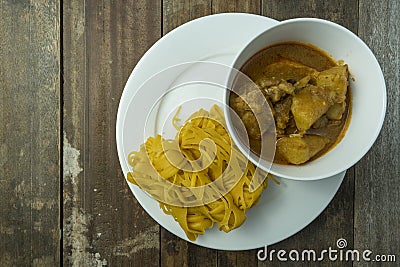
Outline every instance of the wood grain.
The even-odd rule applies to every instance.
[[[260,14],[261,12],[261,0],[246,1],[238,0],[219,0],[217,1],[212,1],[212,12],[213,14],[220,13],[227,13],[232,12],[245,13]]]
[[[0,266],[57,266],[60,261],[60,167],[60,109],[60,9],[57,1],[8,1],[0,0],[0,7],[0,163]]]
[[[65,134],[64,145],[64,264],[78,266],[94,266],[105,264],[112,266],[159,266],[159,226],[150,218],[133,197],[125,181],[118,161],[115,142],[115,120],[120,96],[131,71],[144,52],[161,36],[161,2],[151,1],[127,1],[118,5],[110,1],[64,1],[64,27],[63,56],[65,81],[63,90],[64,106],[63,126]]]
[[[356,33],[358,24],[358,0],[336,0],[330,1],[308,0],[291,1],[287,0],[283,1],[275,0],[262,0],[262,15],[269,16],[279,20],[283,20],[291,18],[304,17],[315,17],[329,20],[344,26]]]
[[[211,0],[203,0],[195,1],[191,2],[186,0],[163,0],[162,3],[163,7],[162,18],[163,25],[162,30],[163,35],[167,34],[168,32],[185,23],[191,20],[208,15],[210,14],[211,6]]]
[[[368,153],[356,166],[355,171],[356,175],[355,188],[355,214],[354,225],[355,231],[354,246],[360,250],[368,249],[373,252],[371,259],[377,254],[387,255],[392,254],[396,255],[397,263],[400,259],[400,244],[399,240],[400,232],[400,194],[400,184],[399,180],[400,174],[400,90],[400,26],[398,18],[398,11],[400,7],[399,1],[394,0],[377,2],[368,0],[360,0],[359,36],[367,43],[377,57],[383,71],[386,83],[388,96],[386,118],[381,132],[376,142]],[[366,265],[366,262],[355,263],[355,266],[375,266],[374,261]],[[385,263],[385,266],[396,266],[396,264]]]

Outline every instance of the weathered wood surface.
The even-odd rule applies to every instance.
[[[117,4],[110,1],[63,1],[63,52],[64,74],[63,96],[64,104],[63,120],[64,174],[63,261],[65,265],[86,266],[106,264],[110,266],[123,266],[133,263],[138,266],[155,266],[159,264],[159,225],[150,218],[135,200],[125,182],[118,161],[115,142],[115,121],[120,96],[131,71],[144,52],[157,40],[161,37],[161,4],[155,1],[131,1]]]
[[[268,248],[271,249],[313,249],[317,251],[335,246],[337,238],[346,238],[349,248],[368,249],[381,254],[396,254],[398,263],[400,256],[399,194],[400,118],[400,25],[397,16],[400,6],[397,0],[374,1],[370,0],[348,1],[341,0],[327,1],[281,1],[275,0],[243,1],[213,0],[107,1],[83,0],[61,1],[0,1],[0,266],[54,266],[61,262],[68,266],[295,266],[300,263],[257,261],[256,250],[233,252],[212,250],[194,245],[178,238],[161,227],[147,215],[129,191],[119,167],[115,145],[115,120],[119,99],[129,74],[144,52],[163,35],[187,21],[210,14],[225,12],[245,12],[264,15],[280,20],[296,17],[320,17],[339,23],[357,34],[371,47],[383,69],[388,89],[388,112],[382,132],[372,149],[361,161],[348,171],[340,189],[326,210],[306,228],[292,237]],[[324,266],[366,266],[365,262],[325,262]],[[307,266],[313,266],[312,262],[306,262]]]
[[[400,260],[400,130],[400,22],[398,17],[400,8],[400,1],[371,1],[359,0],[359,35],[372,49],[381,65],[385,78],[388,96],[386,117],[382,130],[375,144],[369,152],[355,167],[354,226],[354,247],[361,249],[370,249],[376,254],[396,254],[398,267]],[[360,262],[354,266],[375,266],[374,263],[365,264]]]
[[[60,8],[58,1],[8,1],[0,0],[0,7],[0,266],[56,266],[60,260],[60,133]]]

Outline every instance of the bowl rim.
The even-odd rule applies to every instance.
[[[227,90],[224,99],[224,113],[228,131],[233,141],[242,153],[253,163],[258,167],[274,175],[284,178],[295,180],[301,180],[308,181],[328,178],[346,170],[351,167],[364,157],[376,141],[383,126],[387,107],[387,92],[385,79],[382,70],[376,57],[372,51],[362,39],[351,31],[343,26],[334,22],[318,18],[295,18],[282,21],[261,33],[247,43],[236,56],[231,67],[235,68],[242,56],[243,52],[247,50],[252,43],[256,41],[268,32],[275,31],[276,28],[286,27],[289,25],[299,23],[317,23],[327,25],[325,26],[336,28],[355,39],[356,42],[363,46],[370,58],[375,64],[374,69],[377,73],[382,84],[382,87],[378,88],[382,91],[381,107],[379,117],[379,121],[372,136],[362,149],[353,157],[353,160],[346,162],[334,170],[324,175],[323,174],[304,177],[287,174],[274,170],[273,167],[277,163],[272,163],[271,168],[266,168],[259,162],[260,158],[253,153],[249,153],[248,149],[243,147],[230,122],[229,101],[230,90]],[[254,53],[253,53],[243,61],[238,70],[253,56],[260,51],[274,44],[268,44]],[[295,168],[300,172],[303,165],[286,165],[290,168]],[[324,155],[317,159],[315,160],[323,159]],[[351,119],[348,127],[351,125],[352,121]],[[340,142],[334,145],[336,147],[343,139]],[[331,151],[326,152],[330,153]]]

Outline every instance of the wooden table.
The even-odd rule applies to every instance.
[[[235,252],[212,250],[183,241],[165,230],[149,217],[134,198],[125,181],[118,161],[115,142],[115,118],[120,97],[126,81],[135,65],[146,50],[166,33],[186,22],[199,17],[222,12],[245,12],[259,14],[280,20],[296,17],[319,17],[339,23],[360,36],[372,49],[381,65],[387,83],[388,105],[384,126],[375,144],[366,156],[347,172],[345,179],[334,199],[322,214],[301,232],[269,248],[291,250],[314,249],[318,251],[336,246],[336,239],[345,238],[350,249],[369,249],[375,253],[396,255],[397,263],[387,263],[383,266],[397,266],[400,261],[400,161],[400,74],[400,4],[398,0],[375,1],[371,0],[294,1],[237,1],[219,0],[99,1],[11,0],[0,0],[0,262],[0,266],[54,266],[60,263],[70,266],[173,266],[298,266],[297,262],[257,261],[257,250]],[[325,264],[331,266],[366,266],[367,262],[334,262],[325,260]]]

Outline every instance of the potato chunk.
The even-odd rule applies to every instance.
[[[302,90],[293,97],[291,109],[297,127],[301,134],[309,129],[322,115],[326,113],[329,108],[332,104],[332,102],[329,96],[329,92],[326,88],[309,85]]]
[[[315,75],[315,81],[317,86],[327,88],[330,92],[330,96],[335,103],[341,103],[345,101],[348,84],[348,68],[347,64],[342,66],[337,66],[323,71]]]
[[[273,63],[269,65],[263,70],[263,74],[267,77],[274,77],[275,80],[284,80],[286,81],[291,80],[298,81],[305,77],[305,76],[315,74],[317,71],[314,69],[300,63],[284,59],[280,60],[280,61]]]
[[[325,137],[314,135],[305,135],[302,137],[283,137],[277,141],[276,153],[280,155],[286,159],[290,163],[298,165],[308,161],[312,157],[324,148],[329,141],[329,139]]]
[[[346,103],[345,101],[341,103],[336,103],[329,108],[326,114],[326,117],[331,120],[341,120],[342,116],[346,109]]]

